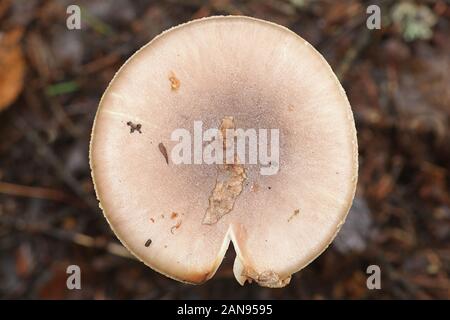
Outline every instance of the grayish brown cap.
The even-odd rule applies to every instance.
[[[234,268],[235,276],[240,283],[253,280],[264,286],[281,287],[288,283],[291,275],[304,267],[326,249],[343,223],[353,199],[357,178],[357,138],[351,109],[344,91],[330,67],[321,55],[304,40],[284,27],[254,18],[230,16],[200,19],[173,28],[161,34],[131,57],[115,76],[102,98],[93,128],[90,153],[90,160],[95,188],[106,218],[122,243],[141,260],[156,271],[183,282],[200,283],[210,279],[218,268],[231,241],[237,253]],[[238,128],[280,128],[280,171],[274,175],[261,176],[259,165],[244,165],[245,177],[241,176],[242,187],[230,211],[215,222],[205,223],[205,214],[218,178],[218,165],[176,165],[171,162],[170,152],[176,143],[170,140],[172,131],[178,128],[192,129],[194,120],[202,120],[205,128],[217,128],[230,116]]]

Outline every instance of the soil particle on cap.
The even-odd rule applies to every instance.
[[[295,212],[288,218],[288,222],[289,222],[296,216],[301,212],[299,211],[301,210],[297,209],[293,211]]]
[[[145,242],[145,247],[149,247],[151,245],[152,241],[153,240],[149,239]]]
[[[140,133],[141,135],[142,131],[141,132],[142,125],[140,124],[134,124],[133,122],[129,121],[126,123],[130,128],[130,133],[134,133],[134,131],[136,131]]]
[[[165,159],[167,165],[169,162],[167,150],[163,143],[162,142],[158,144],[158,146],[159,150]]]
[[[232,211],[237,198],[242,192],[244,183],[247,177],[243,165],[239,163],[239,160],[235,154],[234,163],[230,164],[220,165],[217,168],[217,174],[216,183],[209,198],[209,204],[202,223],[210,225],[218,222],[222,216]],[[226,139],[226,129],[235,129],[234,119],[231,117],[225,117],[222,121],[220,128],[223,138],[223,144],[224,154],[226,154],[226,150],[228,146]]]
[[[180,80],[175,76],[174,72],[171,72],[169,78],[170,84],[171,86],[171,90],[174,91],[178,90],[180,86]]]
[[[152,223],[156,223],[155,222],[154,218],[150,218],[150,220]]]
[[[176,219],[174,218],[178,217],[178,213],[174,212],[172,212],[170,217],[172,218],[170,219]]]

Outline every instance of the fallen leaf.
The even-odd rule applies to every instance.
[[[14,102],[22,90],[23,86],[25,71],[25,62],[21,46],[20,45],[20,40],[23,32],[21,28],[15,29],[5,33],[0,33],[0,111],[5,109]]]

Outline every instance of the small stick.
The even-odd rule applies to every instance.
[[[28,186],[10,183],[0,181],[0,193],[13,196],[19,196],[23,197],[36,198],[61,202],[66,202],[77,207],[82,208],[86,208],[79,200],[59,190],[49,188]]]
[[[130,254],[128,250],[118,243],[105,241],[101,238],[97,238],[81,233],[76,233],[53,228],[46,224],[32,224],[22,219],[9,219],[6,217],[0,215],[0,223],[5,226],[21,231],[32,233],[41,233],[59,240],[70,242],[86,248],[94,248],[104,250],[109,253],[118,256],[135,260],[135,258]]]
[[[25,134],[26,138],[36,146],[37,153],[47,161],[49,165],[53,167],[55,171],[63,182],[76,194],[76,196],[83,200],[90,209],[94,212],[98,212],[98,207],[97,202],[90,193],[86,192],[81,186],[78,180],[70,173],[68,171],[62,162],[49,146],[29,124],[20,116],[14,118],[16,127]]]

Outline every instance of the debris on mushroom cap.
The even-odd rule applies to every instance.
[[[167,150],[163,143],[159,143],[158,146],[159,151],[160,151],[164,158],[167,164],[169,163],[168,154],[167,155]]]
[[[215,186],[209,198],[209,205],[206,211],[203,223],[206,224],[215,224],[224,215],[231,211],[237,198],[241,193],[243,188],[243,184],[246,178],[245,170],[242,164],[240,164],[236,154],[234,158],[234,163],[230,164],[219,164],[217,170],[217,177]],[[227,141],[227,130],[235,130],[235,125],[233,117],[225,117],[220,125],[220,129],[223,139],[223,144],[224,154],[226,154],[226,150],[235,145]]]
[[[254,18],[231,16],[200,19],[173,28],[157,37],[131,57],[119,71],[102,97],[93,128],[90,152],[90,161],[95,189],[105,216],[118,237],[129,250],[151,268],[176,280],[191,283],[200,283],[212,277],[221,263],[231,241],[236,252],[233,271],[239,283],[255,282],[262,286],[279,287],[287,285],[292,275],[307,265],[326,249],[344,222],[354,195],[357,178],[357,142],[353,116],[346,95],[330,67],[319,53],[304,40],[284,27]],[[196,136],[199,120],[201,130],[214,129],[218,131],[279,129],[279,159],[272,158],[253,164],[235,153],[232,163],[216,164],[196,163],[198,146],[203,147],[203,132]],[[175,133],[188,134],[186,154],[179,154],[193,164],[174,161],[175,147],[183,142]],[[138,119],[145,131],[140,138],[126,130],[120,130],[129,119]],[[267,165],[279,168],[274,174],[263,175],[261,169]],[[225,135],[222,142],[224,152],[232,147],[231,139]],[[151,141],[165,141],[156,148]],[[181,90],[179,79],[185,79]],[[258,143],[258,155],[263,151]]]
[[[171,89],[174,91],[178,90],[178,89],[180,86],[180,81],[175,75],[172,71],[169,77],[169,80],[171,85]]]
[[[174,234],[176,229],[180,228],[182,222],[181,221],[180,219],[175,225],[171,227],[170,231],[173,235]]]
[[[280,279],[279,275],[274,272],[270,270],[262,273],[257,276],[256,280],[260,285],[274,288],[283,287],[290,282],[291,278],[290,276],[284,279]]]
[[[288,218],[288,222],[289,222],[296,216],[301,212],[299,211],[301,210],[297,209],[293,211],[295,212]]]
[[[134,133],[132,132],[136,131],[140,133],[142,133],[141,129],[142,125],[140,124],[134,124],[133,122],[129,121],[125,124],[130,127],[130,133]]]

